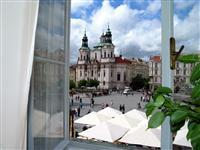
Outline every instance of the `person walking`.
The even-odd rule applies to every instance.
[[[119,109],[122,113],[122,105],[120,103]]]
[[[80,105],[77,109],[78,117],[80,117]]]
[[[79,101],[80,105],[80,108],[82,108],[83,102],[82,104],[82,99],[81,97]]]
[[[125,111],[125,105],[123,103],[122,108],[122,112],[124,115]]]

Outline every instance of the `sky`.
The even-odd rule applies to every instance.
[[[132,58],[142,58],[147,60],[151,55],[156,55],[160,54],[161,48],[161,2],[158,0],[72,0],[71,13],[71,38],[70,42],[71,46],[71,62],[74,63],[76,62],[81,44],[81,40],[83,36],[85,29],[87,34],[89,42],[89,47],[92,49],[99,42],[99,38],[102,32],[106,32],[108,24],[109,24],[112,34],[113,43],[115,46],[115,54],[117,55],[121,54],[125,57]],[[174,11],[174,35],[177,41],[177,50],[182,44],[186,46],[185,47],[184,52],[200,52],[200,2],[197,0],[175,0]]]

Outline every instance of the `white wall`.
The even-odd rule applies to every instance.
[[[1,93],[1,103],[0,132],[1,136],[0,143],[0,149],[26,149],[26,136],[27,114],[27,108],[29,88],[32,67],[34,47],[35,33],[37,20],[38,8],[38,0],[33,1],[35,2],[25,1],[10,1],[5,1],[0,4],[2,4],[0,12],[2,13],[1,18],[1,27],[2,31],[0,33],[2,33],[1,38],[2,43],[1,46],[1,75],[0,79],[1,85],[0,89]]]

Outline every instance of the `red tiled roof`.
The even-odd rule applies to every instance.
[[[129,60],[124,58],[124,59],[121,57],[115,57],[115,63],[120,64],[130,64],[132,62]]]
[[[150,61],[159,62],[161,62],[161,56],[151,56],[150,59]]]

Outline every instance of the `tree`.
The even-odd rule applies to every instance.
[[[147,79],[143,78],[142,75],[138,74],[137,75],[137,76],[133,78],[131,84],[130,82],[130,86],[133,90],[137,90],[142,88],[146,85],[147,85],[146,81],[147,83]]]
[[[146,115],[151,117],[150,118],[148,124],[148,128],[156,128],[162,124],[166,116],[170,116],[170,120],[171,130],[174,134],[175,133],[182,128],[187,120],[188,124],[188,128],[187,139],[190,140],[192,146],[194,150],[199,150],[200,148],[200,94],[200,56],[191,54],[190,55],[186,55],[180,56],[178,60],[185,63],[197,63],[195,67],[193,68],[190,79],[190,83],[194,86],[193,87],[191,95],[191,100],[186,102],[187,101],[173,101],[171,96],[172,92],[171,88],[165,87],[158,87],[154,93],[153,94],[153,100],[146,104]]]
[[[80,80],[78,83],[78,86],[79,88],[83,86],[86,86],[87,82],[87,80],[83,79],[84,80]]]
[[[70,88],[69,86],[70,90],[77,87],[76,86],[76,85],[74,81],[72,80],[70,80]]]
[[[96,87],[96,89],[99,84],[99,81],[95,79],[89,79],[87,82],[86,86],[89,87]]]

